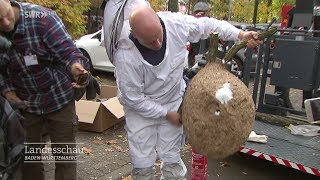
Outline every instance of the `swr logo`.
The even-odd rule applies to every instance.
[[[25,11],[25,18],[44,18],[50,14],[50,13],[55,14],[55,12],[53,11],[49,12],[43,11]]]

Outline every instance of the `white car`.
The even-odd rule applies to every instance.
[[[91,71],[98,70],[109,72],[114,72],[114,66],[110,61],[107,55],[104,42],[103,29],[100,30],[94,33],[85,35],[74,41],[77,48],[79,48],[84,55],[85,56],[89,59],[90,63],[90,69]],[[186,49],[186,55],[185,59],[184,66],[188,66],[188,52]]]
[[[107,55],[107,53],[105,47],[104,40],[103,29],[91,34],[85,35],[75,41],[75,43],[76,47],[80,49],[83,54],[89,59],[90,63],[90,69],[91,71],[95,70],[99,70],[109,72],[114,72],[114,66],[110,61]]]

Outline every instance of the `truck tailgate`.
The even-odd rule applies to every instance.
[[[253,142],[246,142],[244,146],[241,147],[240,152],[248,154],[286,166],[305,172],[316,175],[316,176],[320,176],[320,136],[311,137],[307,137],[295,135],[292,135],[288,128],[282,127],[275,125],[256,120],[254,126],[254,130],[257,134],[264,135],[268,135],[268,140],[266,144],[259,143]]]

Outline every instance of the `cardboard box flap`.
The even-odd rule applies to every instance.
[[[117,87],[115,86],[110,86],[104,85],[100,87],[101,94],[100,94],[99,98],[111,98],[117,96]]]
[[[96,115],[99,109],[100,103],[96,102],[83,100],[80,100],[76,102],[76,110],[79,120],[79,122],[90,123],[92,124],[94,122],[95,118]]]
[[[122,118],[124,115],[123,107],[120,103],[117,97],[112,97],[114,98],[111,98],[106,101],[102,102],[103,105],[118,119]]]

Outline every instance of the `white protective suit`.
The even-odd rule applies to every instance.
[[[116,19],[117,12],[124,1],[125,0],[108,0],[105,7],[104,14],[103,22],[104,40],[105,46],[107,50],[107,52],[110,52],[110,47],[109,45],[111,41],[112,31],[114,24],[113,24],[115,17]],[[127,0],[127,2],[125,6],[124,5],[123,18],[123,26],[122,31],[118,31],[120,35],[118,35],[119,39],[124,39],[128,38],[128,34],[130,33],[129,21],[129,17],[132,11],[138,7],[147,6],[149,7],[151,5],[145,0]]]
[[[227,40],[237,40],[240,30],[225,21],[221,21],[211,18],[197,18],[179,13],[161,12],[157,13],[164,23],[166,31],[166,49],[163,61],[159,64],[155,66],[151,65],[144,59],[135,45],[128,37],[130,32],[130,26],[124,24],[123,30],[118,44],[118,48],[114,54],[115,73],[118,89],[118,98],[124,107],[126,122],[126,130],[128,134],[128,139],[131,158],[134,167],[133,174],[133,179],[153,179],[154,171],[152,168],[158,156],[162,161],[161,169],[162,175],[161,179],[185,179],[186,172],[186,168],[180,157],[180,153],[183,131],[182,127],[173,126],[169,121],[165,119],[167,112],[177,111],[182,101],[186,85],[183,79],[183,74],[186,46],[187,42],[196,42],[200,39],[208,38],[211,32],[215,31],[219,32],[221,38]]]

